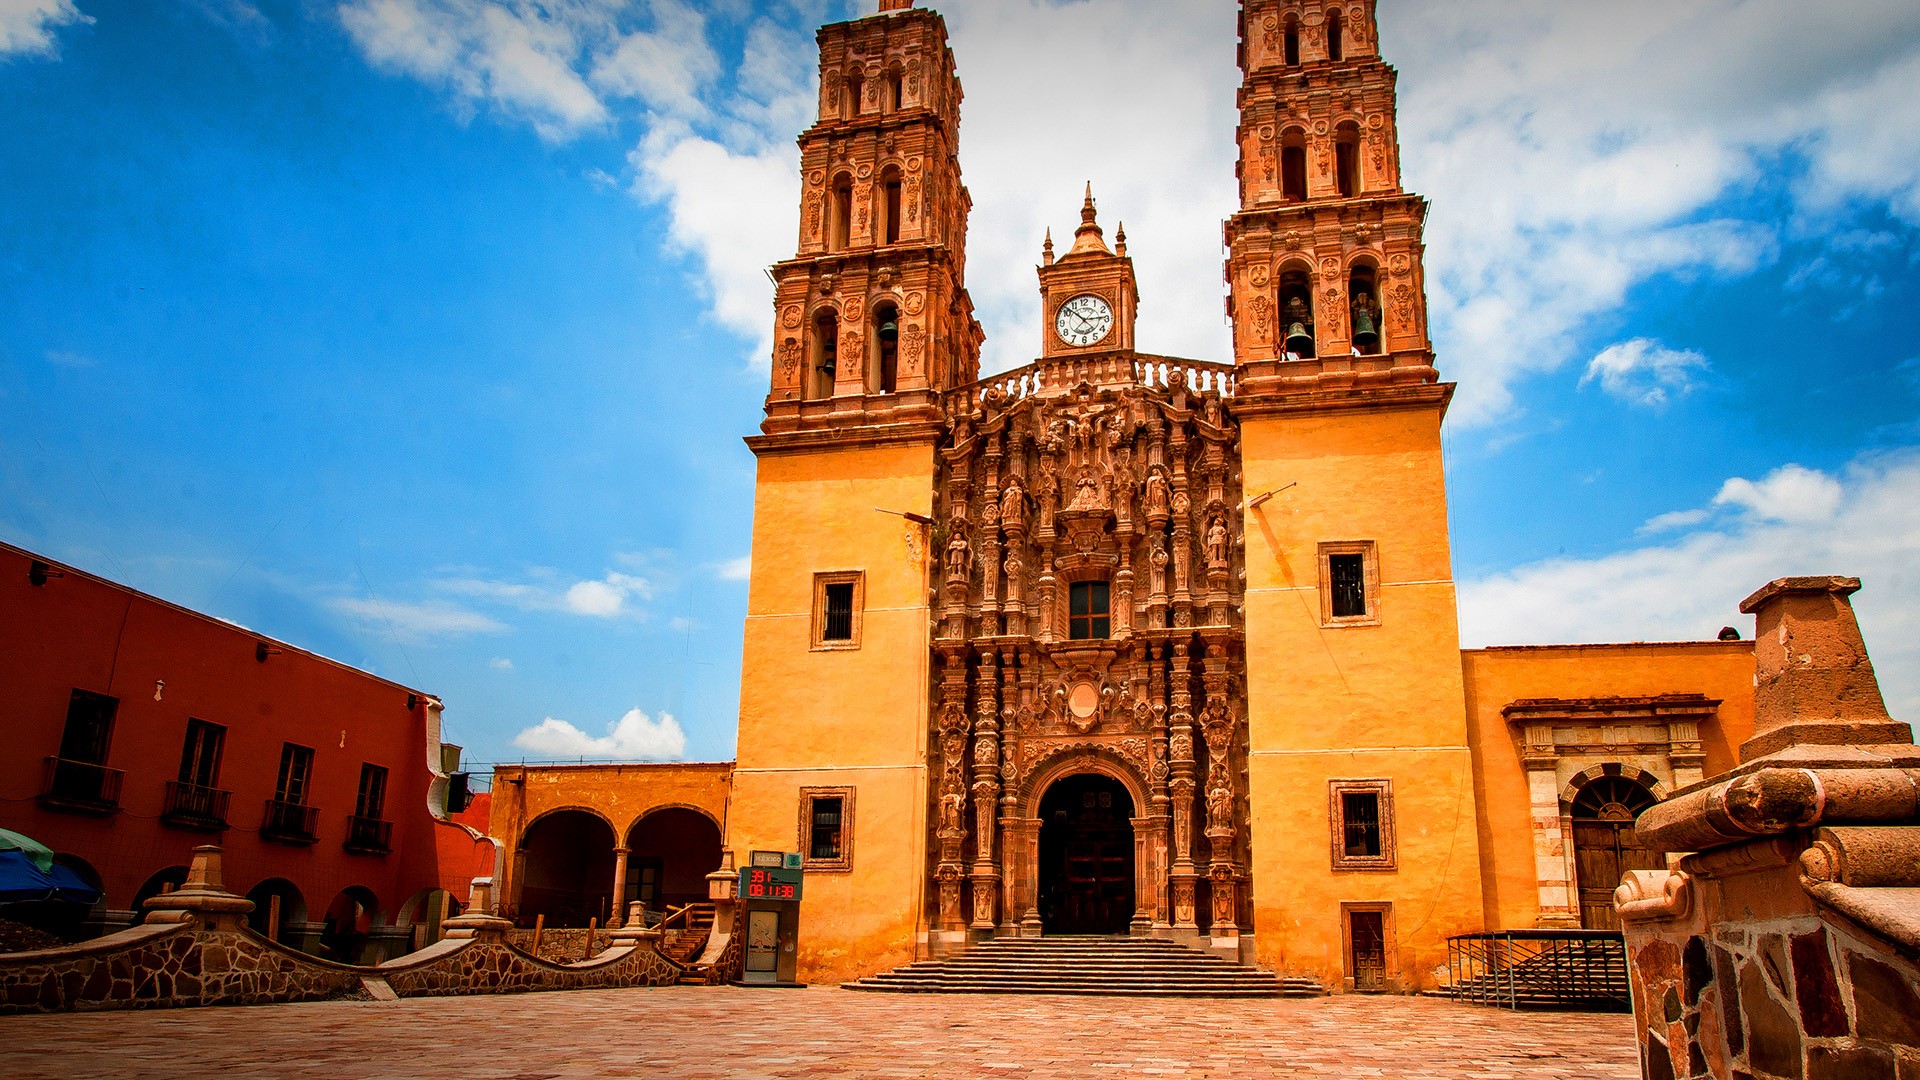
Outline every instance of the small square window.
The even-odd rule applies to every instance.
[[[1322,601],[1322,621],[1325,626],[1379,625],[1379,572],[1374,542],[1369,541],[1322,543],[1319,548],[1319,582]]]
[[[1069,636],[1071,640],[1100,640],[1110,637],[1110,584],[1104,581],[1074,582],[1070,587]]]
[[[850,787],[802,787],[800,794],[800,811],[798,847],[803,856],[803,869],[810,871],[846,871],[851,869],[852,854],[854,789]]]
[[[860,646],[862,614],[864,603],[864,573],[859,571],[815,573],[812,622],[811,648],[815,650],[833,650],[856,649]]]
[[[1329,780],[1332,865],[1335,870],[1392,870],[1396,869],[1391,788],[1389,779]]]

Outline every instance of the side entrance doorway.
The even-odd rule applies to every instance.
[[[1041,800],[1038,848],[1038,903],[1044,934],[1126,934],[1135,909],[1135,847],[1132,823],[1135,809],[1125,786],[1111,777],[1095,774],[1080,774],[1062,778],[1049,787]]]

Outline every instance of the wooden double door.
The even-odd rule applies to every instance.
[[[1084,775],[1066,778],[1049,789],[1042,802],[1039,842],[1039,909],[1045,934],[1125,934],[1135,910],[1135,871],[1131,800],[1123,785],[1105,776]]]

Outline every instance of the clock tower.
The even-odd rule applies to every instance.
[[[1106,244],[1089,183],[1071,249],[1056,260],[1050,233],[1043,248],[1043,263],[1038,269],[1042,302],[1042,358],[1133,351],[1138,292],[1131,258],[1127,256],[1124,225],[1117,230],[1114,249]]]

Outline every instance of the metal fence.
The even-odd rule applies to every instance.
[[[1448,939],[1450,980],[1440,993],[1464,1002],[1516,1009],[1578,1009],[1592,1011],[1629,1011],[1630,995],[1623,937],[1619,932],[1571,930],[1510,930],[1457,936]]]

